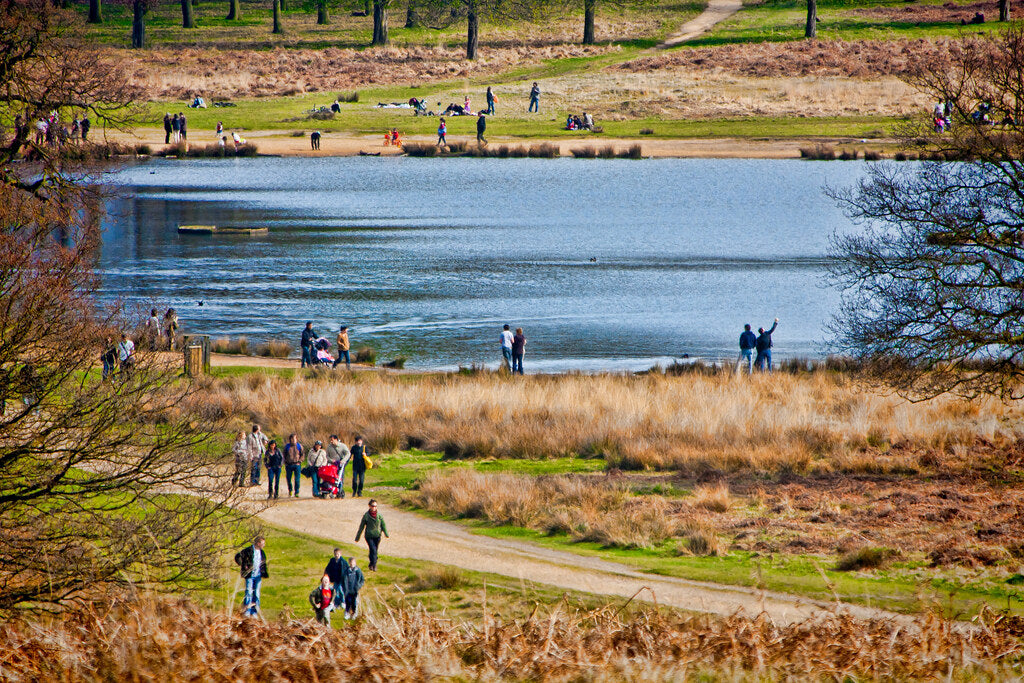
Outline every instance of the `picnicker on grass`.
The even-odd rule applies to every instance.
[[[364,533],[369,550],[368,567],[369,571],[376,571],[378,559],[378,550],[382,535],[385,537],[389,537],[385,522],[379,513],[376,500],[372,498],[368,504],[368,510],[363,516],[354,541],[359,542],[360,536]]]

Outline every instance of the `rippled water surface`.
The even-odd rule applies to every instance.
[[[865,168],[859,163],[746,160],[610,160],[342,158],[261,158],[237,160],[155,161],[125,169],[109,178],[119,191],[109,207],[100,266],[105,296],[180,310],[184,331],[287,339],[295,343],[306,319],[323,335],[349,324],[355,347],[367,342],[381,349],[381,357],[408,356],[410,367],[448,367],[497,361],[500,324],[524,327],[527,337],[526,370],[642,368],[680,356],[733,357],[743,323],[768,324],[777,315],[782,321],[775,335],[776,356],[815,356],[827,353],[825,327],[839,298],[823,278],[828,235],[851,226],[820,189],[855,183]],[[178,224],[269,226],[270,234],[253,237],[177,235]]]

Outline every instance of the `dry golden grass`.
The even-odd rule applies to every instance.
[[[284,379],[262,374],[213,381],[203,399],[203,410],[236,413],[279,434],[298,433],[303,441],[335,433],[364,435],[373,449],[381,453],[411,446],[441,451],[451,458],[486,457],[537,458],[578,455],[606,458],[610,466],[625,468],[660,468],[686,471],[829,472],[904,472],[939,467],[946,471],[986,465],[975,456],[977,444],[985,444],[984,458],[1003,457],[1021,436],[1021,408],[991,400],[963,401],[947,397],[919,404],[871,391],[833,374],[736,376],[564,376],[509,378],[488,374],[473,376],[369,376]]]
[[[1006,680],[1018,677],[1024,645],[1012,632],[1022,628],[1018,622],[983,612],[972,629],[926,614],[911,628],[885,620],[862,621],[846,616],[832,616],[789,626],[777,626],[767,619],[683,617],[648,609],[627,613],[615,605],[589,612],[568,611],[560,603],[547,613],[536,609],[528,618],[505,621],[485,616],[480,624],[433,617],[421,610],[401,610],[361,619],[339,630],[324,629],[313,622],[282,619],[274,624],[206,610],[183,599],[91,606],[48,624],[9,622],[0,626],[3,661],[0,677],[6,680],[116,681],[127,680],[325,681],[332,680],[418,681],[441,679],[496,681],[680,681],[702,676],[739,681],[788,680]]]

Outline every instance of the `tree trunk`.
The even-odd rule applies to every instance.
[[[363,16],[370,16],[372,12],[372,4],[371,0],[364,0],[363,7]]]
[[[193,13],[192,0],[181,0],[182,18],[182,24],[183,28],[188,28],[190,29],[195,27]]]
[[[583,45],[590,45],[595,43],[595,34],[594,27],[596,0],[584,0],[584,22]]]
[[[229,0],[229,11],[226,20],[236,20],[241,19],[241,13],[240,0]]]
[[[479,39],[478,38],[478,25],[477,6],[475,0],[469,0],[467,7],[467,33],[466,58],[472,60],[476,58]]]
[[[144,46],[145,38],[145,26],[144,22],[145,6],[143,0],[133,0],[133,14],[131,40],[131,44],[132,48],[139,49]]]
[[[317,5],[317,25],[326,25],[330,23],[327,2],[327,0],[318,0]]]
[[[372,45],[377,46],[382,46],[387,44],[388,40],[388,25],[387,8],[385,4],[385,0],[374,0],[373,5],[373,32]]]
[[[404,28],[414,28],[419,27],[420,24],[418,12],[416,4],[416,0],[410,0],[407,9]]]
[[[283,29],[281,21],[281,0],[273,0],[273,24],[272,33],[277,34],[283,34]]]
[[[101,0],[89,0],[89,6],[88,23],[97,24],[102,23],[103,21],[101,9]]]
[[[817,0],[808,0],[807,13],[807,19],[805,31],[805,38],[812,38],[816,37],[817,9]]]
[[[999,8],[999,22],[1006,22],[1010,20],[1010,11],[1009,0],[999,0],[998,6]]]

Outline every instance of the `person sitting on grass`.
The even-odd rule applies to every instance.
[[[349,561],[348,570],[342,581],[345,593],[344,598],[345,608],[344,619],[355,619],[357,615],[357,608],[358,594],[365,581],[363,573],[357,566],[355,558],[353,556]]]

